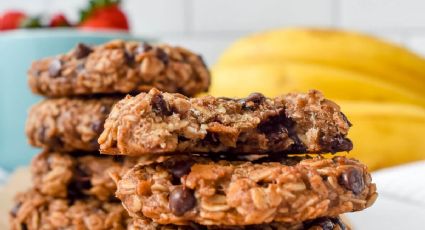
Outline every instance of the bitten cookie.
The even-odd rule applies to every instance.
[[[90,47],[84,44],[80,44],[66,54],[35,61],[28,72],[29,86],[34,93],[50,97],[57,97],[98,94],[132,93],[150,90],[154,87],[169,92],[176,92],[191,96],[207,90],[210,84],[210,74],[205,64],[200,56],[180,47],[175,47],[167,45],[153,45],[132,41],[115,40],[102,45]]]
[[[373,204],[377,196],[375,184],[371,183],[371,178],[366,166],[355,160],[342,157],[335,157],[331,159],[319,158],[290,158],[284,159],[280,162],[270,162],[268,158],[261,158],[253,162],[220,160],[214,161],[208,158],[183,155],[170,158],[164,162],[141,166],[136,166],[122,177],[114,176],[114,180],[117,181],[117,196],[132,217],[147,217],[160,224],[186,224],[193,222],[203,225],[248,225],[269,223],[273,221],[288,223],[297,223],[321,217],[334,216],[347,212],[358,211],[366,208]]]
[[[97,140],[103,129],[104,123],[114,103],[118,102],[118,98],[109,98],[104,98],[86,99],[72,98],[50,99],[44,100],[33,106],[30,110],[26,126],[26,133],[30,144],[37,147],[59,151],[66,151],[66,152],[79,150],[90,151],[97,151],[99,147]]]
[[[99,200],[104,201],[116,200],[114,194],[116,190],[116,186],[110,177],[108,173],[116,173],[120,174],[129,169],[137,163],[137,159],[119,157],[101,156],[97,153],[82,155],[85,153],[71,155],[64,153],[46,151],[41,153],[34,158],[31,165],[31,170],[34,187],[43,194],[54,197],[73,199],[89,197],[93,197]]]
[[[269,153],[273,152],[288,153],[315,153],[348,151],[352,149],[352,143],[346,136],[351,125],[337,104],[325,98],[320,92],[313,90],[306,94],[300,93],[293,93],[273,98],[267,98],[258,93],[254,93],[243,99],[217,98],[210,96],[195,98],[188,98],[180,94],[164,93],[152,88],[148,93],[142,93],[134,97],[128,96],[114,106],[105,123],[105,128],[99,139],[100,148],[102,153],[111,154],[136,155],[159,153],[190,152],[221,152],[250,154],[251,153]]]

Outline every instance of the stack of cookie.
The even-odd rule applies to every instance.
[[[106,44],[94,47],[81,44],[67,54],[36,61],[29,70],[29,83],[33,92],[49,97],[31,109],[27,124],[27,133],[30,144],[45,150],[34,158],[31,166],[34,185],[30,190],[17,196],[16,206],[11,212],[11,229],[122,229],[138,230],[173,229],[183,230],[196,229],[273,229],[277,230],[298,229],[347,229],[346,225],[339,219],[340,214],[364,209],[372,205],[377,196],[376,190],[366,166],[357,161],[343,156],[323,157],[322,153],[347,152],[354,146],[347,137],[350,123],[337,105],[315,90],[306,94],[294,93],[268,99],[258,92],[241,99],[206,97],[190,98],[208,89],[210,75],[201,57],[179,47],[155,46],[135,42],[113,41]]]
[[[115,104],[104,125],[104,130],[99,138],[100,149],[103,154],[132,156],[151,157],[152,162],[137,164],[125,173],[111,172],[112,176],[117,185],[116,195],[134,220],[132,228],[141,229],[334,229],[347,229],[338,216],[343,213],[362,210],[372,205],[377,197],[376,189],[366,166],[356,160],[340,156],[325,158],[319,154],[345,152],[352,149],[352,143],[346,136],[351,125],[337,104],[324,98],[320,92],[313,90],[306,94],[294,93],[268,99],[259,93],[254,93],[243,99],[217,98],[210,96],[191,98],[176,93],[164,93],[154,88],[146,93],[127,97]]]
[[[99,46],[92,47],[81,43],[68,53],[58,56],[35,61],[29,71],[29,84],[32,91],[47,98],[32,107],[29,113],[26,130],[30,145],[44,149],[32,161],[31,170],[34,184],[30,190],[17,196],[16,206],[11,211],[11,229],[123,229],[132,227],[132,221],[115,195],[116,185],[108,174],[113,172],[117,174],[139,162],[147,162],[144,157],[139,158],[108,156],[100,156],[98,138],[103,129],[104,122],[114,103],[128,94],[134,94],[144,91],[148,91],[154,87],[165,91],[179,93],[190,96],[206,91],[210,83],[210,75],[201,57],[183,48],[164,45],[150,45],[145,43],[116,40]]]

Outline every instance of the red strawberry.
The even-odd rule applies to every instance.
[[[70,24],[66,18],[64,14],[60,13],[56,13],[58,14],[53,15],[50,20],[49,25],[49,27],[69,27],[70,25]]]
[[[9,11],[0,16],[0,30],[7,30],[16,29],[20,27],[21,23],[27,16],[23,12],[19,11]]]
[[[88,11],[83,11],[81,21],[79,27],[84,28],[98,28],[117,29],[124,30],[128,31],[129,29],[128,21],[126,16],[123,12],[119,7],[117,2],[112,1],[108,1],[102,0],[104,1],[95,1],[91,3],[91,7]]]

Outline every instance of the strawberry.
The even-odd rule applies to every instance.
[[[84,28],[97,28],[116,29],[128,31],[129,27],[127,18],[123,11],[118,7],[119,1],[115,0],[91,0],[89,9],[85,10],[86,11],[81,12],[81,18],[80,22],[79,27]]]
[[[60,13],[57,13],[52,16],[49,23],[49,27],[69,27],[70,25],[70,24],[64,14]]]
[[[20,27],[22,21],[27,17],[26,14],[20,11],[8,11],[1,15],[0,16],[0,30],[7,30],[16,29]]]

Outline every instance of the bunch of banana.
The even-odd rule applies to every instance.
[[[348,155],[362,161],[373,170],[405,163],[425,159],[425,139],[424,135],[425,129],[425,109],[417,106],[407,104],[385,103],[381,103],[362,101],[351,101],[347,102],[339,101],[340,106],[349,119],[353,124],[348,135],[354,141],[354,148]]]
[[[306,91],[313,88],[321,90],[328,97],[340,103],[354,125],[351,135],[356,147],[350,154],[369,164],[372,169],[376,169],[416,160],[425,159],[425,142],[423,136],[425,132],[425,60],[404,48],[369,36],[351,32],[332,30],[293,28],[262,33],[243,38],[233,44],[221,57],[212,71],[213,79],[210,93],[214,95],[242,97],[253,91],[263,92],[268,96],[274,96],[290,91]]]

